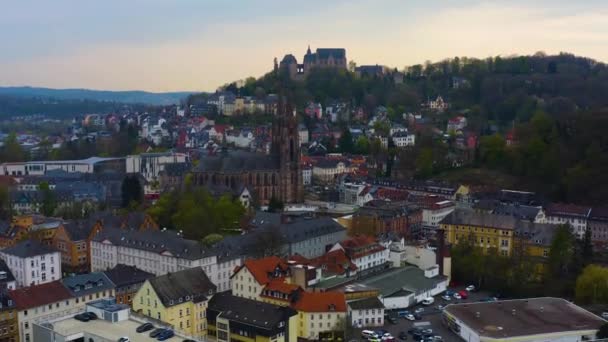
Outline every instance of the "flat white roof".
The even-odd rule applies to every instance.
[[[135,342],[144,342],[157,341],[149,336],[150,331],[142,333],[137,333],[136,328],[143,323],[129,319],[114,323],[100,319],[87,322],[81,322],[73,318],[63,320],[52,323],[55,332],[64,336],[70,336],[86,332],[113,341],[117,341],[122,337],[129,337],[130,341]],[[178,337],[177,335],[166,341],[182,341],[185,337]]]

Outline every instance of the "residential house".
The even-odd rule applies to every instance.
[[[415,145],[415,141],[416,135],[412,133],[410,133],[406,131],[399,131],[392,135],[392,140],[395,146],[401,148]]]
[[[171,325],[177,331],[185,335],[198,339],[205,339],[207,335],[207,317],[206,313],[209,301],[216,292],[216,287],[201,268],[196,267],[167,274],[146,280],[136,294],[133,300],[133,310]]]
[[[347,318],[347,308],[344,293],[333,291],[325,292],[302,292],[297,302],[294,303],[292,307],[298,312],[299,325],[297,331],[297,336],[309,341],[315,341],[327,339],[333,339],[344,338],[345,323]]]
[[[55,281],[47,283],[28,287],[19,288],[15,290],[9,291],[8,295],[14,302],[17,313],[17,319],[19,327],[19,337],[18,341],[27,342],[33,342],[33,324],[38,323],[47,322],[57,318],[69,315],[74,315],[83,311],[76,308],[74,304],[75,300],[66,287],[59,281]]]
[[[381,327],[384,326],[384,318],[385,308],[383,303],[376,297],[372,297],[349,301],[347,303],[350,320],[350,324],[358,329],[365,328]]]
[[[371,187],[364,183],[342,182],[338,188],[339,194],[339,199],[341,203],[362,206],[373,199],[371,192]]]
[[[89,273],[77,275],[64,278],[60,281],[69,292],[74,299],[72,307],[79,311],[85,311],[86,302],[101,299],[107,299],[114,296],[114,285],[104,273],[100,272],[93,272]]]
[[[343,160],[332,158],[324,158],[320,159],[314,164],[312,173],[314,178],[319,180],[320,182],[329,183],[333,182],[341,175],[353,172],[356,168],[352,167],[348,160]]]
[[[16,279],[17,287],[36,285],[52,282],[61,278],[62,273],[61,268],[61,257],[59,251],[51,247],[42,244],[35,240],[25,240],[13,246],[0,251],[0,256],[5,262]]]
[[[374,238],[367,236],[357,236],[338,243],[331,248],[329,252],[335,251],[339,249],[343,250],[350,261],[356,265],[358,273],[380,267],[384,266],[389,260],[389,249],[377,243]]]
[[[8,289],[3,287],[0,291],[0,341],[10,342],[14,342],[19,341],[19,336],[18,313],[14,300],[8,295]]]
[[[448,120],[448,122],[446,130],[448,132],[456,132],[461,131],[465,128],[467,127],[467,121],[466,117],[462,116],[458,116]]]
[[[303,124],[299,124],[298,127],[298,133],[300,146],[307,145],[308,145],[309,141],[309,131],[307,127]]]
[[[410,237],[415,230],[422,224],[422,210],[417,206],[401,202],[393,202],[378,200],[372,200],[362,207],[353,215],[352,234],[357,234],[374,236],[378,234],[391,233],[406,237]]]
[[[434,100],[429,100],[427,103],[428,108],[435,111],[439,112],[443,112],[449,108],[449,104],[440,96],[436,96],[438,97]]]
[[[285,283],[289,284],[289,279],[291,272],[288,264],[282,259],[276,256],[266,257],[267,258],[245,260],[242,265],[236,268],[231,276],[232,281],[231,286],[233,296],[246,298],[257,301],[263,301],[262,297],[264,293],[264,289],[268,286],[272,287],[271,283]]]
[[[546,223],[553,224],[569,224],[572,229],[573,234],[579,239],[583,238],[587,229],[588,220],[592,209],[589,207],[571,204],[551,203],[544,208],[546,219]]]
[[[65,223],[58,228],[53,239],[53,247],[60,251],[61,255],[62,268],[65,273],[81,273],[90,271],[90,261],[89,248],[90,242],[94,235],[98,233],[101,229],[98,225],[96,225],[94,220],[83,220],[79,221],[74,221]]]
[[[132,301],[140,287],[143,285],[146,280],[154,277],[154,274],[141,270],[134,266],[130,266],[122,264],[119,264],[108,270],[104,271],[104,273],[114,285],[115,295],[115,299],[118,304],[126,304],[130,306],[132,305]]]
[[[210,337],[219,342],[238,341],[275,342],[297,342],[297,312],[289,307],[279,306],[268,303],[261,303],[257,301],[233,295],[228,292],[215,294],[209,302],[207,310],[208,331]]]

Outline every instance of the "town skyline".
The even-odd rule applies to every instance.
[[[290,53],[300,59],[308,48],[346,48],[348,61],[353,60],[358,64],[378,64],[401,69],[406,66],[458,56],[481,58],[500,55],[531,55],[538,51],[555,54],[563,51],[603,61],[608,60],[606,47],[608,29],[603,25],[608,19],[608,5],[597,1],[588,1],[583,4],[542,1],[530,5],[521,1],[497,1],[490,4],[475,1],[411,2],[384,1],[380,4],[364,1],[349,2],[339,1],[321,8],[316,0],[297,11],[277,6],[276,0],[236,5],[217,2],[190,3],[185,6],[170,6],[159,1],[147,2],[145,7],[138,2],[122,3],[111,1],[85,7],[68,1],[61,1],[51,6],[34,0],[9,6],[0,17],[0,37],[7,45],[0,59],[0,71],[3,75],[2,86],[29,86],[57,88],[79,88],[112,90],[181,91],[212,91],[223,84],[251,76],[258,77],[272,69],[272,60]],[[36,4],[37,11],[31,11],[31,4]]]

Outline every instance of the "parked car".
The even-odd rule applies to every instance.
[[[427,329],[423,329],[421,332],[424,334],[433,334],[433,330],[430,328],[425,328]]]
[[[473,285],[470,285],[466,287],[465,290],[471,292],[475,291],[476,289],[477,288]]]
[[[445,295],[449,296],[453,296],[456,292],[457,291],[450,290],[446,290],[445,293]]]
[[[450,294],[449,296],[446,292],[446,294],[444,294],[441,298],[447,301],[450,301],[451,299]]]
[[[608,312],[602,312],[601,317],[605,319],[608,319]]]
[[[150,330],[154,329],[154,326],[150,323],[144,323],[136,328],[136,332],[139,333],[145,332]]]
[[[458,293],[462,299],[467,299],[468,297],[468,292],[463,290],[464,291],[461,291]]]
[[[378,337],[378,336],[374,331],[368,330],[363,330],[361,333],[361,337],[365,338],[363,339],[368,339],[372,337]]]
[[[403,311],[399,311],[398,310],[397,315],[399,318],[403,318],[412,313],[410,313],[410,312],[406,310],[401,310]]]
[[[169,329],[166,329],[158,335],[157,338],[158,341],[163,341],[169,339],[174,336],[174,334],[173,330]]]
[[[414,313],[413,315],[416,320],[421,320],[422,318],[422,316],[418,313]]]
[[[122,337],[118,339],[118,342],[130,342],[130,341],[129,337]]]
[[[397,318],[392,316],[389,316],[387,320],[392,324],[397,324],[398,322]]]
[[[414,312],[416,313],[420,313],[424,312],[424,308],[420,307],[418,308],[416,308]]]
[[[402,331],[398,334],[398,338],[403,341],[407,340],[407,333],[403,331]]]
[[[94,320],[98,319],[97,313],[96,315],[94,312],[86,312],[82,314],[85,315],[90,319],[88,320]]]
[[[417,320],[416,319],[413,314],[409,314],[404,317],[404,318],[411,321]]]
[[[408,333],[413,335],[414,333],[418,333],[423,329],[421,329],[418,327],[413,327],[407,330]]]
[[[445,307],[444,305],[438,305],[437,308],[439,311],[443,311]]]
[[[158,337],[165,329],[163,328],[158,328],[149,333],[149,337],[154,338]]]
[[[384,341],[390,340],[394,340],[394,338],[389,332],[383,334],[381,339]]]
[[[462,299],[462,297],[459,293],[455,293],[453,296],[453,298],[458,300]]]
[[[434,302],[434,298],[432,297],[429,297],[425,298],[422,302],[423,305],[432,305]]]
[[[74,316],[74,320],[75,319],[82,322],[86,322],[90,321],[90,320],[89,316],[83,313],[82,313]]]

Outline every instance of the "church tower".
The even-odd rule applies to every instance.
[[[302,173],[300,163],[300,149],[297,116],[293,107],[281,94],[279,98],[277,117],[274,119],[272,127],[272,141],[271,152],[274,157],[278,159],[279,165],[279,199],[284,203],[288,203],[299,202],[303,200],[303,186]]]

